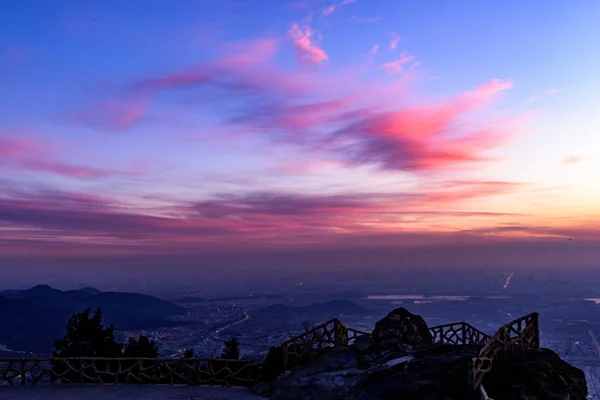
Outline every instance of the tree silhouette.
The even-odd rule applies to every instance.
[[[139,336],[138,338],[130,337],[124,348],[123,356],[127,358],[159,358],[159,351],[155,342],[146,336]],[[159,373],[159,367],[157,362],[143,360],[145,361],[130,361],[123,363],[124,370],[125,369],[131,368],[132,374],[138,378],[138,383],[143,383],[143,378],[142,373],[146,376],[152,376]]]
[[[239,339],[235,336],[230,338],[224,342],[225,348],[221,356],[222,359],[237,360],[240,358]]]
[[[195,357],[194,350],[195,349],[191,348],[184,351],[183,358],[193,358]]]
[[[263,363],[261,373],[261,381],[271,382],[275,380],[278,376],[285,372],[285,357],[283,348],[280,346],[272,346],[269,351]]]
[[[128,340],[124,347],[123,356],[127,358],[159,358],[159,352],[158,347],[154,340],[150,340],[147,336],[140,336],[137,339],[133,337]]]
[[[122,344],[115,342],[114,330],[114,326],[105,327],[101,325],[102,315],[101,310],[97,309],[92,317],[91,308],[87,307],[83,312],[76,314],[69,318],[66,328],[66,333],[64,337],[55,341],[55,349],[52,353],[54,358],[86,357],[98,357],[109,358],[122,356]],[[63,382],[67,381],[76,382],[81,382],[83,378],[82,375],[70,370],[64,362],[52,362],[52,370],[54,374],[62,375]],[[91,368],[84,371],[87,376],[95,379],[95,375]],[[79,369],[81,365],[79,361],[74,361],[70,363],[75,369]],[[96,364],[97,369],[105,369],[106,365],[100,365]]]
[[[114,325],[104,328],[101,323],[102,315],[100,308],[96,310],[93,316],[91,316],[91,310],[88,306],[83,312],[73,315],[68,321],[66,328],[66,333],[64,337],[55,341],[55,349],[53,352],[53,357],[61,358],[68,357],[121,357],[122,345],[115,341],[114,330]]]

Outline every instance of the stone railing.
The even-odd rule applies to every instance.
[[[442,343],[455,345],[464,344],[483,344],[490,340],[492,337],[465,322],[457,322],[455,323],[445,324],[429,328],[434,343]]]
[[[263,364],[240,360],[211,359],[201,358],[49,358],[25,358],[23,359],[0,359],[0,384],[21,385],[47,383],[143,384],[177,384],[200,385],[240,386],[249,386],[257,382]]]
[[[369,335],[369,333],[346,327],[337,317],[330,320],[288,340],[282,343],[284,358],[284,364],[287,369],[289,362],[292,358],[296,360],[310,359],[318,351],[328,346],[347,345],[358,336],[365,334]]]
[[[141,384],[176,384],[238,386],[250,386],[259,380],[263,363],[252,363],[247,361],[200,358],[64,358],[34,358],[12,359],[0,359],[0,385],[54,383]],[[346,327],[339,319],[334,318],[284,342],[282,346],[284,355],[284,365],[288,367],[288,358],[297,356],[296,360],[312,356],[314,352],[328,346],[347,345],[358,336],[369,333]]]
[[[21,359],[0,359],[0,385],[55,383],[165,384],[209,385],[232,386],[250,386],[257,382],[261,375],[262,363],[253,363],[248,361],[199,358],[25,358]],[[485,374],[491,370],[493,359],[498,352],[518,346],[524,348],[539,348],[538,313],[532,313],[500,327],[493,338],[464,322],[440,325],[430,328],[434,343],[461,344],[483,344],[477,357],[473,357],[469,374],[473,389],[485,399],[485,392],[482,383]],[[285,370],[294,366],[292,360],[310,360],[318,351],[330,346],[347,345],[360,335],[371,335],[369,333],[347,327],[338,318],[334,318],[282,343]]]
[[[480,351],[478,356],[472,359],[471,378],[473,387],[476,392],[481,394],[481,398],[487,398],[482,384],[485,374],[491,370],[494,357],[500,352],[508,350],[516,347],[525,348],[538,349],[540,345],[538,320],[539,314],[534,312],[517,319],[500,327],[496,333],[483,347]]]

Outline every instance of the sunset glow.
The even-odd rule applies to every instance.
[[[549,1],[546,10],[516,2],[435,2],[435,6],[413,1],[290,1],[180,0],[173,2],[86,1],[81,3],[20,1],[5,5],[0,21],[0,251],[3,255],[26,256],[120,254],[199,254],[209,251],[336,249],[377,246],[409,246],[547,242],[558,254],[569,241],[600,243],[600,73],[598,24],[600,3]]]

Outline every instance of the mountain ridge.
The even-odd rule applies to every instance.
[[[175,316],[185,315],[186,310],[182,307],[156,297],[142,294],[122,292],[101,292],[94,288],[83,288],[86,290],[59,290],[46,285],[38,285],[24,290],[7,290],[0,292],[0,342],[15,350],[44,354],[50,354],[54,340],[62,336],[69,317],[89,307],[94,310],[100,308],[103,314],[103,324],[108,325],[113,324],[123,330],[149,329],[166,326],[184,325],[186,322],[175,322],[169,319]]]

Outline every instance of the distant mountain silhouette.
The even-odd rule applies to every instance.
[[[0,292],[0,343],[5,344],[12,349],[44,354],[51,352],[54,340],[62,336],[69,317],[87,307],[102,309],[104,325],[114,324],[118,330],[152,329],[156,327],[182,325],[186,323],[170,321],[169,317],[185,314],[185,309],[169,302],[155,297],[141,294],[112,292],[101,292],[93,288],[86,288],[79,290],[62,291],[46,285],[38,285],[26,290],[9,290]]]
[[[91,287],[83,287],[85,288],[78,289],[78,291],[90,294],[97,294],[101,293],[101,291],[95,288]]]
[[[274,304],[261,309],[257,310],[258,313],[280,315],[286,314],[307,315],[321,315],[326,314],[331,316],[360,314],[367,312],[366,309],[350,301],[344,300],[335,300],[324,303],[315,303],[305,306],[292,306],[280,303]]]
[[[48,285],[42,284],[38,285],[26,290],[9,290],[0,292],[0,296],[12,298],[19,298],[41,296],[52,295],[56,294],[61,293],[61,291],[53,288]]]

